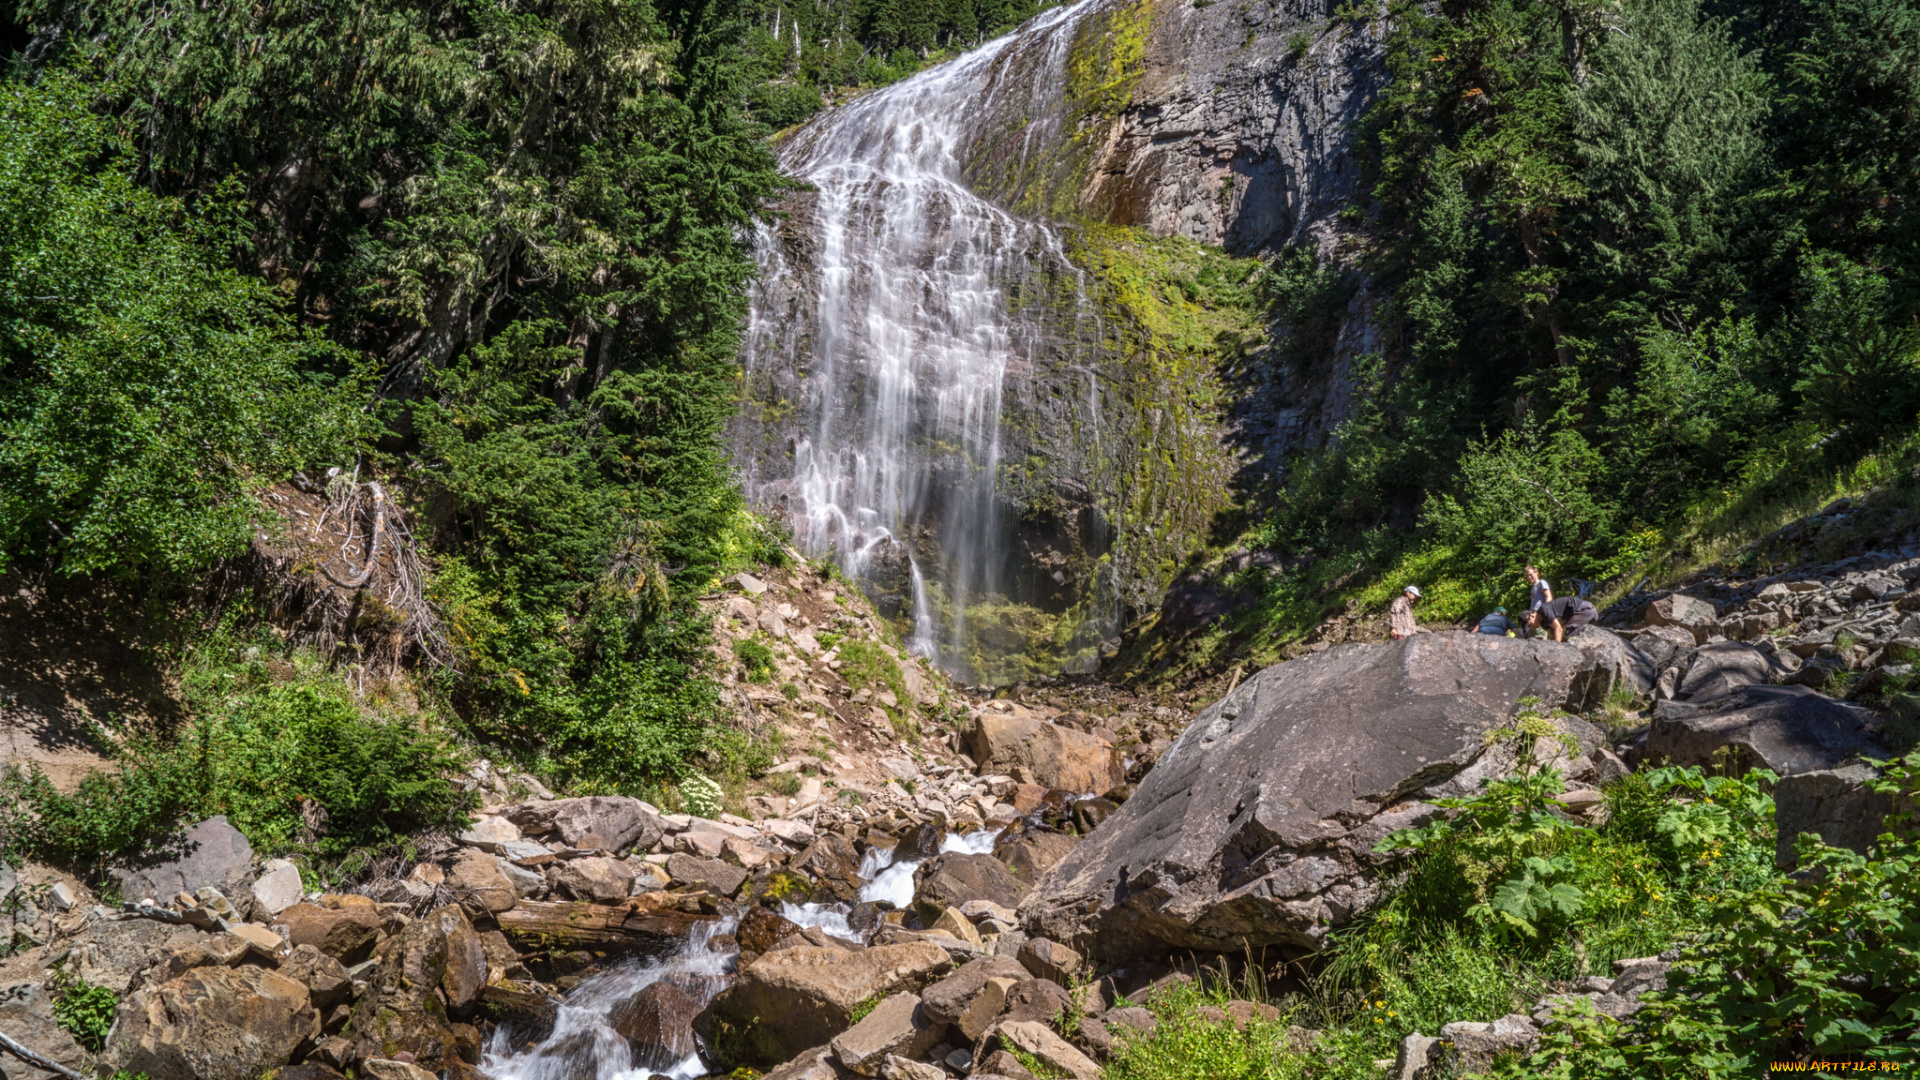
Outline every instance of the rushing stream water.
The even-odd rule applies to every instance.
[[[911,605],[912,649],[965,676],[968,607],[989,598],[1009,598],[1009,523],[996,492],[1002,461],[1002,400],[1010,364],[1029,359],[1047,332],[1042,317],[1015,300],[1023,280],[1043,271],[1071,270],[1058,231],[1046,222],[1015,216],[970,190],[963,169],[971,126],[1018,94],[1032,99],[1030,129],[1054,123],[1077,19],[1101,0],[1084,0],[1051,11],[974,52],[826,113],[785,140],[779,151],[782,167],[816,187],[806,264],[791,262],[774,227],[763,227],[756,241],[762,276],[755,289],[745,359],[750,378],[757,366],[784,365],[802,372],[800,432],[791,445],[791,471],[763,463],[757,467],[780,475],[747,476],[761,503],[777,490],[803,549],[832,559],[851,577],[901,576]]]
[[[691,1049],[675,1060],[637,1060],[631,1044],[617,1028],[617,1013],[638,995],[656,983],[669,982],[703,1006],[729,983],[737,958],[737,950],[714,947],[714,939],[733,933],[739,919],[728,917],[703,925],[671,956],[623,964],[582,981],[561,1006],[552,1032],[538,1043],[515,1052],[509,1029],[497,1028],[485,1050],[480,1069],[492,1080],[646,1080],[656,1074],[686,1080],[707,1075],[701,1057]],[[866,882],[859,895],[861,903],[885,901],[900,909],[912,904],[913,873],[925,860],[893,859],[894,849],[870,848],[858,872]],[[836,938],[864,942],[868,936],[849,927],[849,908],[842,904],[787,904],[781,914],[800,927],[817,927]],[[943,838],[940,852],[991,853],[1000,830],[986,830]]]

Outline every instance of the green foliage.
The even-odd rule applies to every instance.
[[[403,718],[378,716],[337,681],[314,669],[295,681],[279,683],[261,660],[244,658],[214,642],[183,678],[193,720],[180,732],[146,734],[109,742],[118,767],[87,776],[72,793],[60,793],[39,770],[15,778],[0,795],[32,812],[23,845],[26,855],[72,865],[96,865],[106,857],[141,846],[185,819],[225,814],[260,851],[305,850],[329,857],[391,842],[409,832],[460,827],[476,798],[454,783],[465,762],[440,739]]]
[[[56,1022],[91,1053],[99,1053],[113,1024],[118,998],[110,989],[90,985],[81,981],[73,981],[62,987],[53,1007]]]
[[[1802,398],[1802,415],[1845,444],[1871,449],[1890,435],[1910,433],[1920,406],[1920,325],[1901,325],[1897,320],[1888,277],[1854,265],[1836,254],[1824,253],[1806,260],[1807,302],[1801,311],[1800,335],[1809,356],[1793,388]]]
[[[770,682],[776,673],[772,648],[761,642],[743,639],[734,643],[733,650],[743,665],[749,681],[760,683]]]
[[[912,708],[912,699],[907,689],[907,684],[897,662],[877,643],[856,640],[842,641],[839,654],[842,665],[840,673],[852,690],[891,691],[898,704],[888,711],[890,716],[903,719]]]
[[[1289,1080],[1310,1075],[1308,1063],[1290,1054],[1286,1019],[1252,1018],[1242,1029],[1216,1022],[1199,1012],[1201,1008],[1222,1006],[1237,996],[1225,980],[1210,978],[1157,995],[1150,1005],[1158,1024],[1152,1035],[1138,1038],[1121,1033],[1103,1075],[1108,1080],[1187,1080],[1198,1076],[1226,1080]]]
[[[1604,1080],[1655,1075],[1707,1078],[1751,1077],[1777,1061],[1854,1060],[1881,1065],[1910,1062],[1920,1046],[1915,1030],[1920,1018],[1920,921],[1920,887],[1915,872],[1920,846],[1910,822],[1895,820],[1866,855],[1825,846],[1806,835],[1795,845],[1803,875],[1768,874],[1706,898],[1701,928],[1684,944],[1665,993],[1647,996],[1632,1029],[1590,1011],[1561,1013],[1526,1075]],[[1892,764],[1876,788],[1890,794],[1920,794],[1920,754]],[[1694,844],[1714,842],[1713,822],[1702,832],[1693,821],[1668,832]],[[1712,802],[1737,822],[1743,811],[1716,793]]]
[[[351,404],[358,377],[340,351],[295,326],[268,284],[223,266],[225,253],[240,237],[231,188],[216,184],[194,205],[156,195],[133,178],[134,151],[95,107],[96,89],[63,72],[50,72],[36,83],[0,80],[0,478],[0,569],[19,558],[48,559],[67,573],[187,572],[244,549],[263,513],[251,493],[299,467],[350,458],[364,423]],[[335,384],[328,371],[349,376]]]

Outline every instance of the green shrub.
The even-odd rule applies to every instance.
[[[721,811],[722,790],[719,784],[702,774],[694,773],[680,781],[678,787],[687,811],[695,816],[711,819],[716,818]]]
[[[744,639],[734,642],[734,652],[743,664],[748,680],[757,683],[766,683],[771,681],[776,671],[774,654],[769,646],[757,641]]]
[[[1289,1080],[1310,1075],[1307,1062],[1291,1052],[1287,1036],[1288,1018],[1269,1020],[1255,1017],[1241,1029],[1211,1021],[1198,1012],[1203,1007],[1224,1005],[1237,996],[1262,997],[1256,988],[1233,989],[1225,980],[1209,978],[1156,995],[1150,1007],[1159,1025],[1150,1037],[1141,1038],[1121,1036],[1103,1075],[1108,1080],[1186,1080],[1203,1077],[1222,1080]]]
[[[263,853],[301,849],[332,857],[426,829],[460,828],[477,798],[454,783],[465,763],[443,740],[403,718],[378,716],[352,698],[343,683],[319,671],[286,683],[275,683],[260,660],[233,661],[234,645],[217,641],[206,644],[182,682],[194,717],[179,732],[130,738],[112,746],[117,768],[87,776],[71,794],[61,793],[39,771],[14,776],[0,791],[0,799],[31,812],[33,821],[24,841],[25,854],[72,865],[93,864],[148,841],[187,818],[224,814]]]
[[[886,711],[896,719],[906,716],[912,705],[905,678],[898,665],[878,643],[860,641],[846,641],[840,646],[841,674],[852,690],[891,691],[899,705]]]
[[[76,981],[63,987],[54,1004],[55,1021],[89,1052],[100,1053],[112,1026],[118,999],[111,990]]]

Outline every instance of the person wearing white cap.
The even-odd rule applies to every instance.
[[[1396,641],[1403,639],[1417,632],[1417,626],[1411,610],[1411,605],[1422,597],[1418,586],[1409,584],[1405,588],[1402,594],[1391,603],[1389,611],[1390,635]]]

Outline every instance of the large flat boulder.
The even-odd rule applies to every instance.
[[[740,972],[736,984],[713,1000],[699,1022],[708,1046],[729,1065],[739,1063],[770,1067],[793,1059],[812,1047],[823,1045],[852,1026],[853,1009],[870,999],[901,992],[914,992],[952,968],[947,952],[935,944],[916,942],[873,947],[859,952],[812,946],[781,949],[764,955]]]
[[[226,967],[198,967],[162,984],[140,990],[120,1003],[113,1029],[102,1056],[106,1068],[158,1080],[251,1080],[284,1063],[317,1031],[319,1019],[306,986],[278,973],[254,966]]]
[[[1006,866],[991,855],[956,852],[947,852],[928,860],[914,870],[915,887],[914,906],[929,925],[948,907],[957,907],[970,901],[986,900],[1010,909],[1017,905],[1029,887],[1013,875]]]
[[[88,1052],[57,1022],[52,999],[39,980],[0,983],[0,1030],[32,1052],[67,1068],[81,1072],[88,1063]],[[60,1074],[35,1067],[0,1049],[0,1075],[10,1080],[56,1080]]]
[[[1566,702],[1582,653],[1569,644],[1453,632],[1420,634],[1392,644],[1342,646],[1265,669],[1198,716],[1125,804],[1039,881],[1018,907],[1026,930],[1107,960],[1177,947],[1230,952],[1271,945],[1303,953],[1319,949],[1327,933],[1368,908],[1378,896],[1376,843],[1395,828],[1418,824],[1436,811],[1422,799],[1449,793],[1448,782],[1484,756],[1486,732],[1509,721],[1523,697],[1556,707]]]
[[[1033,718],[1022,718],[988,711],[977,714],[966,736],[969,751],[983,774],[1007,775],[1020,782],[1081,793],[1102,793],[1125,781],[1123,756],[1105,739]]]
[[[1643,762],[1730,768],[1737,773],[1764,767],[1782,776],[1837,768],[1860,756],[1887,757],[1866,726],[1867,714],[1803,686],[1751,686],[1701,705],[1674,701],[1658,703],[1641,755]]]
[[[206,886],[218,889],[232,901],[239,902],[248,896],[254,876],[252,866],[253,853],[249,841],[220,814],[170,836],[130,862],[128,867],[111,871],[120,884],[122,895],[130,900],[151,898],[165,902],[182,892],[191,894]]]
[[[620,852],[635,848],[646,849],[657,843],[663,835],[664,823],[641,800],[620,796],[591,796],[556,800],[536,800],[507,807],[501,814],[526,835],[557,834],[568,846]]]
[[[1676,688],[1675,698],[1693,702],[1703,702],[1726,697],[1750,686],[1765,685],[1788,672],[1773,657],[1758,648],[1740,641],[1722,640],[1702,646],[1694,654]]]

